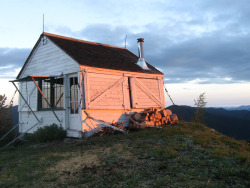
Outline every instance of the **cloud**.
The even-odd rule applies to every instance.
[[[67,26],[47,26],[46,31],[81,39],[125,47],[125,37],[127,34],[127,48],[135,54],[138,55],[137,44],[137,38],[143,37],[145,39],[144,48],[145,60],[159,69],[164,72],[167,83],[173,83],[194,82],[202,84],[217,83],[216,84],[250,82],[250,55],[249,51],[250,47],[250,3],[246,0],[235,1],[233,0],[222,0],[214,2],[207,0],[201,1],[195,0],[191,3],[188,1],[156,1],[153,3],[150,1],[135,4],[130,2],[122,3],[114,1],[109,1],[103,6],[110,11],[103,11],[103,7],[99,6],[96,12],[92,12],[96,19],[91,25],[89,21],[82,29],[76,31]],[[10,69],[21,67],[28,55],[29,49],[6,49],[0,48],[0,74],[4,71],[6,71],[8,66],[14,66]],[[105,20],[113,14],[118,16],[110,18],[110,22]],[[104,19],[97,23],[101,15]]]
[[[30,49],[9,48],[0,48],[0,78],[9,78],[11,79],[16,77],[21,67],[22,67],[30,52]]]
[[[250,70],[250,53],[248,52],[250,48],[250,33],[242,33],[237,29],[227,29],[234,27],[235,21],[229,21],[221,27],[217,26],[225,19],[221,17],[214,22],[214,29],[207,31],[195,30],[194,28],[204,27],[203,18],[199,20],[196,18],[180,24],[180,26],[176,23],[173,25],[160,25],[153,23],[146,25],[143,31],[138,33],[132,31],[129,27],[121,26],[113,26],[106,24],[96,24],[90,25],[77,32],[71,32],[75,37],[97,42],[110,44],[120,46],[124,46],[125,40],[125,36],[127,33],[127,48],[137,55],[137,38],[143,37],[145,41],[144,45],[145,59],[150,63],[164,72],[167,83],[177,83],[195,81],[202,84],[217,83],[219,84],[241,82],[249,82],[250,78],[249,74]],[[193,25],[198,24],[197,27]],[[213,16],[217,18],[218,16]]]

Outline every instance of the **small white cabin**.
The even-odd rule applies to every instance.
[[[69,137],[77,137],[88,136],[94,133],[101,125],[87,117],[86,113],[92,117],[107,122],[124,122],[125,126],[129,124],[129,118],[133,112],[138,112],[150,107],[165,108],[165,100],[163,86],[163,74],[153,66],[145,62],[143,56],[143,39],[138,39],[139,45],[139,62],[137,56],[124,48],[66,37],[48,33],[42,33],[23,66],[14,83],[19,81],[19,89],[20,93],[18,106],[19,114],[19,133],[34,132],[37,128],[54,123],[60,125],[66,130]]]

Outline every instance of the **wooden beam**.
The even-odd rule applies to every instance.
[[[99,72],[100,74],[104,74],[108,75],[106,74],[115,75],[123,75],[125,72],[126,76],[130,76],[137,75],[137,77],[146,78],[152,78],[152,79],[156,77],[156,76],[163,77],[163,74],[148,73],[138,72],[127,71],[117,70],[110,69],[104,68],[93,67],[85,65],[80,65],[80,69],[83,69],[88,68],[90,73],[97,73]]]
[[[131,95],[132,108],[136,108],[137,103],[136,92],[135,81],[135,77],[130,77],[129,79],[130,85],[130,87],[131,91],[130,89]]]
[[[124,90],[125,104],[125,109],[129,110],[131,109],[131,105],[130,92],[129,83],[129,79],[126,75],[125,77],[124,80],[125,78],[124,85]]]
[[[84,82],[85,84],[84,74],[85,73],[81,72],[80,77],[80,84],[81,88],[80,86],[81,100],[81,104],[80,104],[82,109],[85,109],[86,107],[86,106],[85,103],[86,105],[85,98],[86,98],[85,95],[85,86]]]
[[[84,83],[83,81],[84,86],[85,100],[85,108],[88,109],[89,109],[89,86],[88,82],[89,78],[87,71],[85,69],[85,72],[83,73]]]
[[[157,77],[158,85],[159,94],[159,98],[161,102],[162,105],[161,105],[164,109],[165,105],[164,107],[165,103],[164,105],[165,102],[164,97],[164,93],[162,92],[163,90],[163,81],[161,80]]]

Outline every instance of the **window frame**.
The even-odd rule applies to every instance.
[[[42,107],[43,97],[40,91],[38,91],[38,111],[47,111],[52,109],[55,110],[64,110],[64,105],[65,101],[64,100],[64,96],[63,96],[65,92],[64,78],[63,76],[59,76],[57,77],[51,77],[38,81],[38,85],[42,92],[44,93],[42,85],[45,80],[49,80],[48,81],[50,88],[50,97],[48,101],[51,107],[47,106],[47,108]],[[60,84],[64,87],[60,88],[60,89],[62,97],[58,97],[62,99],[59,100],[63,100],[63,103],[61,107],[55,107],[55,92],[54,85],[58,83],[55,82],[56,79],[62,79],[62,84]],[[59,88],[58,86],[57,88]]]

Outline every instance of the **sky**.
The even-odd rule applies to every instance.
[[[194,101],[200,94],[205,92],[207,107],[214,107],[250,105],[250,4],[249,0],[150,0],[69,0],[0,0],[0,94],[6,94],[9,101],[12,97],[15,89],[9,81],[16,77],[43,30],[43,13],[45,17],[44,31],[60,35],[86,40],[114,45],[124,47],[127,34],[126,48],[138,56],[137,38],[144,38],[144,53],[146,61],[156,67],[164,73],[164,82],[172,98],[177,105],[194,105]],[[170,99],[166,98],[167,106],[171,105]],[[13,104],[18,104],[16,96]]]

